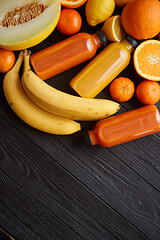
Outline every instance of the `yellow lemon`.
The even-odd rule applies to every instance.
[[[102,30],[105,34],[108,40],[112,42],[119,42],[124,39],[124,38],[126,35],[126,33],[122,25],[121,20],[121,16],[119,15],[114,15],[116,16],[112,16],[107,19],[103,25]]]
[[[98,24],[103,22],[110,17],[113,13],[115,9],[115,1],[113,0],[88,0],[86,4],[86,14],[87,22],[92,26],[96,26]]]

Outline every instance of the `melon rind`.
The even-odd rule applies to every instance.
[[[0,0],[0,20],[1,22],[4,17],[4,16],[7,12],[11,11],[17,7],[21,7],[34,2],[43,3],[43,4],[49,6],[40,15],[30,21],[29,22],[14,26],[4,27],[0,26],[0,48],[2,48],[12,50],[20,50],[24,49],[29,48],[36,45],[42,41],[49,36],[56,26],[58,22],[60,14],[61,7],[60,0],[23,0],[25,1],[19,0]]]

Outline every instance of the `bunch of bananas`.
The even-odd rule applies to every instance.
[[[25,122],[31,126],[42,131],[53,134],[61,135],[65,135],[75,133],[81,129],[80,123],[75,121],[93,121],[105,118],[117,112],[119,108],[119,104],[113,101],[101,99],[89,99],[71,95],[58,90],[50,86],[42,80],[31,70],[29,61],[30,55],[30,51],[26,50],[20,52],[19,56],[14,66],[10,71],[6,73],[3,83],[3,87],[5,96],[10,106],[15,113]],[[20,81],[19,71],[22,64],[24,59],[22,79]]]

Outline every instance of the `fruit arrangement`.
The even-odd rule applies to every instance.
[[[18,116],[25,122],[31,126],[45,132],[60,135],[65,135],[72,134],[81,130],[81,125],[80,121],[96,121],[104,119],[104,122],[110,116],[118,112],[121,102],[129,101],[135,93],[138,100],[144,105],[155,105],[160,99],[160,26],[160,2],[156,0],[60,0],[50,0],[44,1],[34,0],[14,1],[8,0],[0,2],[0,44],[0,71],[4,76],[3,85],[4,93],[9,105]],[[44,80],[51,77],[75,66],[90,59],[89,64],[71,80],[70,85],[81,96],[75,96],[61,91],[47,84]],[[53,37],[56,29],[65,39],[41,51],[32,54],[32,47],[41,42],[52,33]],[[136,88],[134,80],[129,77],[118,77],[118,74],[122,72],[128,65],[130,61],[133,61],[134,70],[142,80]],[[113,100],[95,98],[96,95],[107,87]],[[80,32],[84,20],[90,29],[98,26],[99,30],[93,34]],[[85,18],[80,15],[79,10],[80,6],[85,8]],[[20,77],[20,68],[23,63],[23,72]],[[95,56],[98,48],[100,48],[100,53]],[[115,14],[118,7],[120,14]],[[156,131],[159,131],[159,127],[156,127]],[[147,109],[146,114],[151,111]],[[34,69],[32,71],[30,63]],[[156,112],[154,107],[152,112]],[[18,55],[17,61],[15,55]],[[95,85],[98,87],[94,90]]]

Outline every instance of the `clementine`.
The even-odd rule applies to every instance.
[[[77,8],[83,5],[87,0],[60,0],[62,6],[68,8]]]
[[[5,73],[7,72],[12,68],[14,64],[16,59],[15,55],[13,51],[4,49],[0,49],[0,73]]]
[[[112,81],[112,82],[109,89],[110,91],[110,95],[111,93],[112,98],[119,102],[125,102],[131,99],[134,93],[135,89],[134,84],[129,78],[123,77],[119,77]]]
[[[160,1],[158,0],[130,0],[124,7],[122,11],[122,24],[126,32],[133,37],[140,40],[153,38],[154,37],[159,33],[160,29]]]
[[[123,7],[131,0],[115,0],[116,6],[119,7]]]
[[[139,101],[145,105],[155,104],[159,101],[160,97],[160,85],[156,82],[155,81],[143,80],[137,87],[136,91],[136,95]]]
[[[57,26],[57,28],[59,32],[65,35],[72,35],[76,33],[80,30],[82,23],[82,19],[80,15],[76,10],[68,8],[65,8],[61,10],[61,12],[60,17]]]
[[[160,42],[159,40],[155,40],[151,39],[153,40],[148,40],[144,41],[136,48],[134,52],[133,59],[135,69],[140,76],[146,79],[156,81],[160,81]]]

